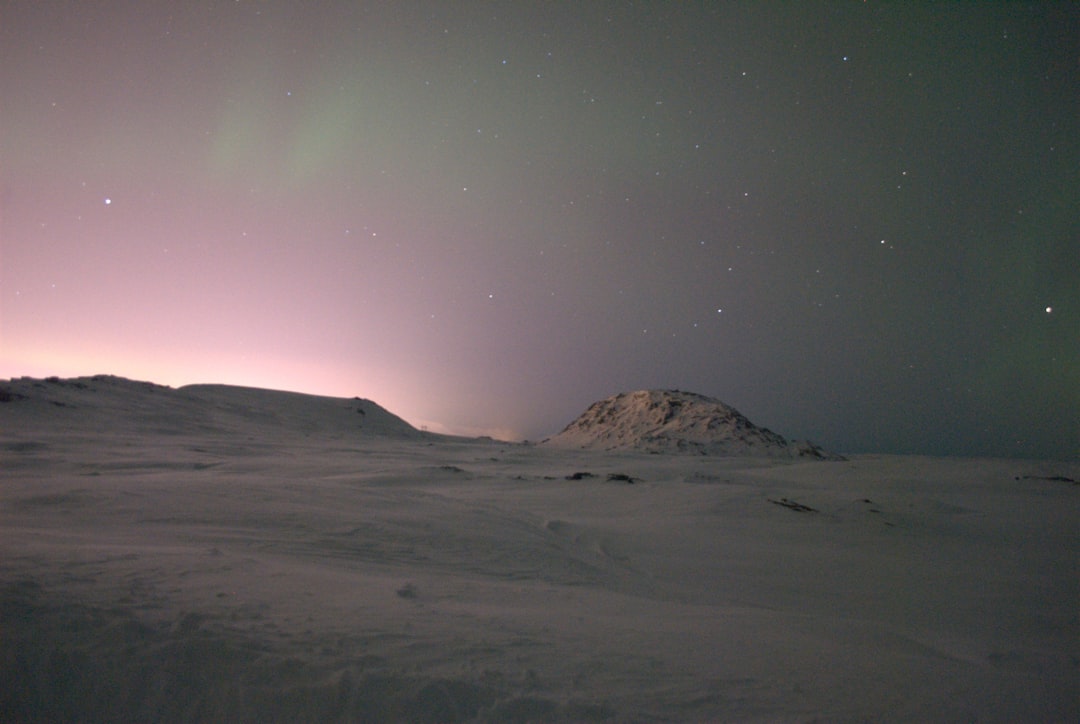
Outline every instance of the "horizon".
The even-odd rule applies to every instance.
[[[696,391],[676,389],[624,390],[603,398],[583,402],[578,411],[557,428],[543,434],[530,437],[501,436],[492,433],[505,432],[505,428],[491,427],[454,431],[445,428],[438,423],[430,424],[414,421],[377,398],[359,394],[342,395],[283,388],[257,386],[237,383],[200,381],[175,384],[108,373],[69,375],[51,375],[41,377],[26,375],[0,377],[0,382],[27,379],[45,382],[100,378],[112,378],[137,384],[152,384],[176,391],[189,387],[205,386],[232,387],[272,393],[283,393],[343,400],[365,399],[404,421],[419,431],[469,439],[486,438],[510,444],[535,444],[557,435],[578,421],[592,405],[615,396],[643,391],[679,392],[700,395]],[[1080,455],[1061,457],[1049,456],[937,454],[918,452],[894,452],[871,450],[846,450],[822,445],[812,438],[797,438],[760,420],[735,406],[728,405],[747,418],[756,427],[777,433],[790,442],[808,442],[828,452],[842,455],[899,456],[966,459],[1039,460],[1068,463],[1080,460]],[[726,401],[705,395],[706,399],[715,400],[727,406]]]
[[[147,3],[138,14],[113,5],[22,3],[6,8],[0,30],[0,157],[0,377],[80,376],[89,369],[176,386],[204,382],[372,399],[415,425],[469,435],[538,439],[574,419],[589,402],[636,389],[687,389],[721,400],[783,436],[846,452],[1069,459],[1080,457],[1080,265],[1073,198],[1080,196],[1080,127],[1075,110],[1080,4],[981,4],[972,6],[729,4],[710,6],[601,2],[584,6],[319,3],[314,9],[274,0],[261,3]]]

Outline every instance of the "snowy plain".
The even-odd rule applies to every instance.
[[[1080,473],[1078,462],[859,455],[834,461],[588,451],[439,436],[417,431],[371,402],[211,385],[171,389],[103,376],[73,380],[10,380],[0,391],[0,721],[1080,721]]]

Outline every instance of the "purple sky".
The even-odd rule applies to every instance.
[[[0,377],[110,373],[167,384],[221,382],[372,399],[413,423],[439,430],[533,439],[556,432],[597,398],[641,387],[676,387],[719,397],[763,426],[840,450],[1074,457],[1080,454],[1080,257],[1077,226],[1080,9],[1070,4],[879,5],[875,3],[324,3],[151,1],[136,3],[8,2],[0,15]]]

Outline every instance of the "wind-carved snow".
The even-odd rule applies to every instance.
[[[712,445],[717,426],[755,455],[727,457],[500,443],[425,434],[371,402],[212,385],[175,389],[110,377],[0,381],[0,721],[586,722],[591,721],[1078,721],[1080,661],[1076,521],[1080,519],[1078,463],[859,455],[831,465],[796,457],[756,455],[778,439],[697,396],[625,397],[630,422],[608,441],[639,444],[638,427]],[[594,427],[611,426],[599,406]]]
[[[656,453],[689,453],[724,456],[800,457],[837,460],[841,458],[807,442],[791,442],[769,429],[756,426],[735,409],[718,400],[694,393],[675,390],[643,390],[613,396],[594,403],[580,416],[559,433],[542,442],[549,446],[604,450],[633,450]]]

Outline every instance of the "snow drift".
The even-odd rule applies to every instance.
[[[541,442],[550,446],[602,450],[632,450],[656,453],[688,453],[725,456],[743,456],[783,458],[798,457],[835,460],[843,459],[808,442],[791,442],[769,429],[756,426],[735,409],[718,400],[694,393],[675,390],[643,390],[613,396],[594,403],[580,416],[556,435]]]

